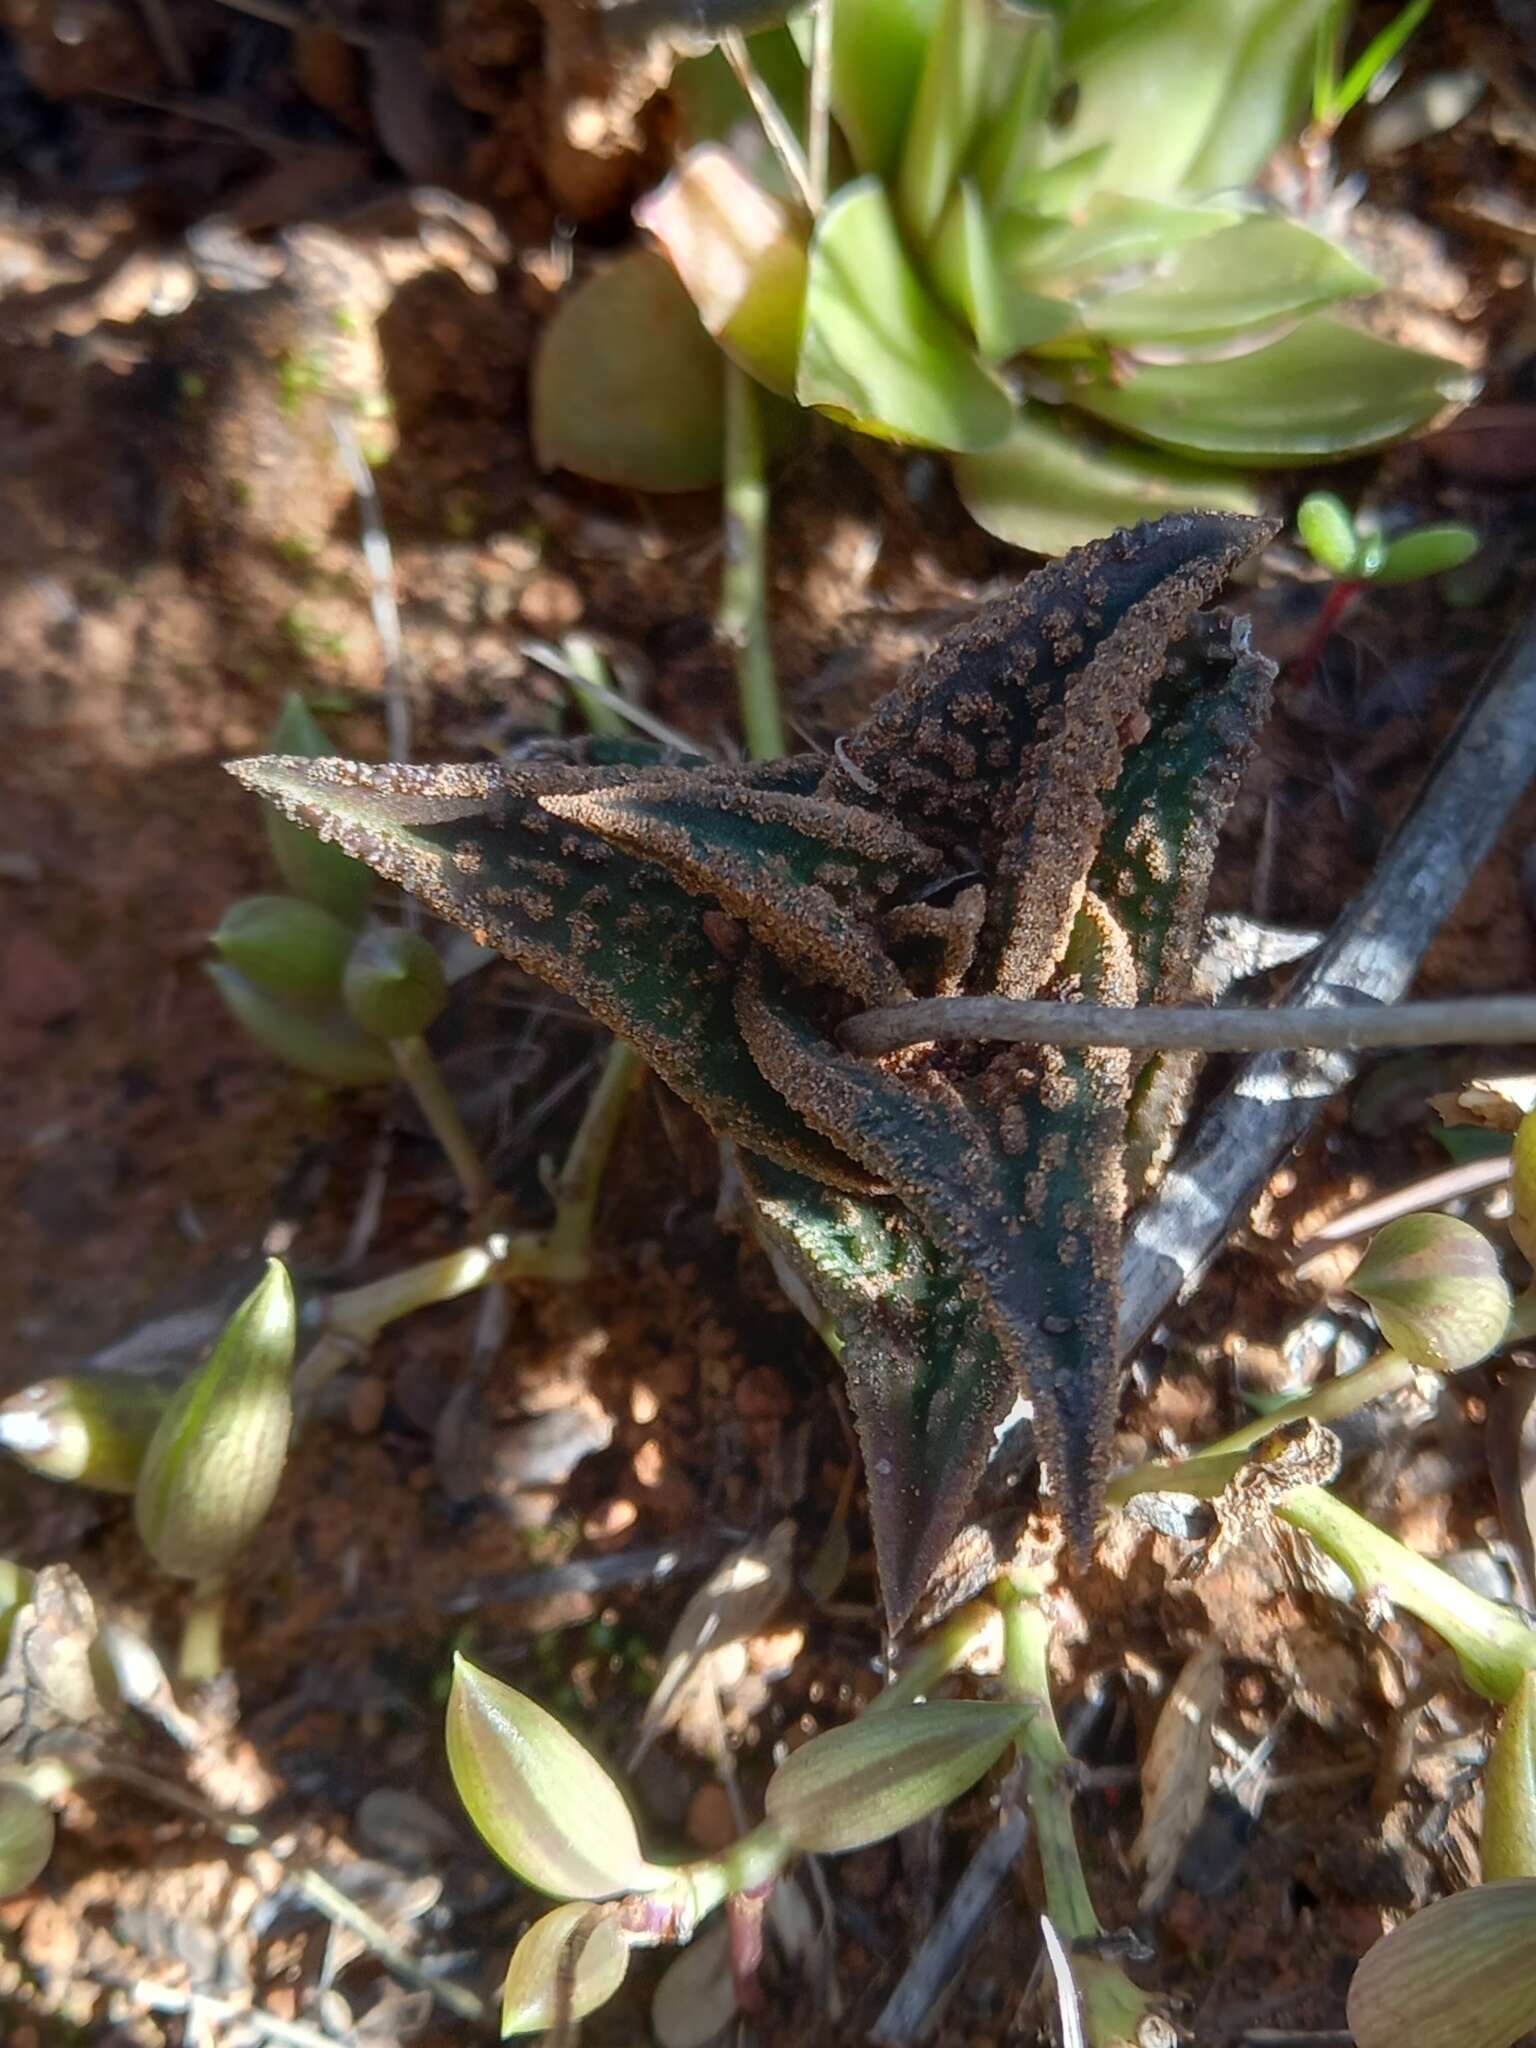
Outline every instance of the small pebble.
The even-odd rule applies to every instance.
[[[738,1838],[738,1831],[728,1796],[723,1786],[714,1782],[702,1784],[690,1800],[685,1823],[685,1831],[689,1840],[707,1852],[716,1853]]]
[[[379,1429],[387,1401],[387,1387],[382,1377],[369,1373],[357,1376],[349,1387],[346,1406],[346,1419],[353,1431],[360,1436],[372,1435]]]

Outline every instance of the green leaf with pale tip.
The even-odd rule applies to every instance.
[[[841,189],[821,211],[812,236],[796,394],[799,401],[871,435],[953,451],[984,448],[1003,439],[1014,408],[1006,389],[979,360],[970,340],[939,307],[904,247],[887,192],[877,179],[863,178]]]
[[[356,928],[315,903],[297,896],[261,895],[239,900],[228,908],[209,941],[229,966],[272,996],[309,1005],[335,1003],[340,991],[342,975],[357,935]],[[359,864],[348,860],[347,868],[366,874]]]
[[[0,1898],[9,1898],[30,1888],[46,1867],[52,1853],[56,1830],[53,1812],[19,1782],[0,1782]]]
[[[1029,1703],[940,1700],[918,1705],[893,1707],[814,1737],[781,1764],[765,1790],[768,1820],[800,1851],[839,1854],[880,1841],[940,1810],[974,1786],[1003,1753],[1036,1708]]]
[[[589,1751],[551,1714],[531,1699],[456,1654],[446,1722],[447,1755],[456,1790],[473,1824],[496,1856],[530,1886],[558,1898],[587,1900],[656,1889],[671,1881],[672,1873],[643,1857],[631,1812],[617,1786]]]
[[[1347,2017],[1357,2048],[1510,2048],[1536,2024],[1536,1879],[1516,1879],[1477,1887],[1430,1903],[1377,1942],[1356,1970],[1347,1998]]]
[[[916,1606],[962,1521],[992,1445],[994,1430],[1016,1398],[1016,1381],[959,1270],[894,1199],[843,1195],[751,1154],[742,1155],[743,1174],[766,1236],[801,1276],[842,1339],[841,1363],[859,1432],[887,1626],[898,1633]]]
[[[641,771],[544,765],[423,768],[267,760],[231,764],[231,772],[317,832],[342,840],[383,876],[580,1003],[616,1034],[632,1042],[651,1066],[716,1129],[750,1147],[839,1184],[865,1188],[868,1180],[804,1124],[762,1076],[740,1038],[732,1003],[733,965],[709,938],[700,901],[655,862],[631,859],[600,836],[543,808],[541,799],[621,786]]]
[[[1396,1218],[1375,1235],[1348,1285],[1367,1302],[1387,1342],[1420,1367],[1443,1372],[1457,1372],[1479,1363],[1500,1346],[1508,1328],[1511,1298],[1493,1245],[1469,1224],[1438,1212]]]
[[[369,1036],[383,1040],[416,1038],[426,1031],[447,1006],[448,990],[441,959],[429,941],[409,929],[376,927],[359,939],[347,963],[343,981],[343,996],[354,1023]]]
[[[1125,1058],[1099,1050],[1043,1056],[1036,1069],[1018,1048],[1000,1052],[962,1086],[936,1067],[888,1066],[841,1052],[792,1001],[772,962],[756,951],[738,990],[738,1014],[757,1061],[791,1103],[897,1194],[917,1223],[968,1277],[1006,1364],[1031,1395],[1057,1498],[1075,1545],[1089,1551],[1103,1488],[1118,1377],[1115,1343],[1123,1146],[1128,1077]]]
[[[205,970],[233,1015],[256,1042],[297,1071],[336,1088],[367,1086],[394,1078],[396,1072],[384,1047],[362,1034],[340,1005],[319,1014],[283,1001],[224,963],[210,963]]]
[[[265,1276],[228,1321],[207,1363],[181,1388],[163,1414],[145,1454],[135,1489],[135,1520],[141,1540],[158,1565],[174,1575],[199,1580],[220,1575],[254,1536],[274,1500],[286,1461],[292,1415],[291,1376],[297,1335],[293,1288],[283,1264],[270,1259]]]
[[[1536,1879],[1536,1671],[1527,1671],[1503,1712],[1489,1756],[1484,1783],[1484,1812],[1481,1844],[1483,1877],[1487,1881],[1514,1878]]]
[[[352,928],[360,926],[366,917],[373,890],[373,880],[366,866],[332,846],[326,846],[273,810],[267,810],[266,827],[270,850],[287,886],[297,896],[313,902]],[[336,750],[300,692],[289,692],[269,740],[272,752],[316,758],[335,755]]]
[[[1255,512],[1257,494],[1239,478],[1111,434],[1065,410],[1029,403],[1018,413],[1007,439],[994,449],[954,458],[955,486],[969,513],[985,530],[1014,545],[1049,555],[1060,555],[1110,531],[1162,513],[1189,510]]]
[[[1312,458],[1340,456],[1376,447],[1418,430],[1448,407],[1471,398],[1477,381],[1440,357],[1392,343],[1326,314],[1312,314],[1281,339],[1239,356],[1164,366],[1127,365],[1114,383],[1080,383],[1067,393],[1071,403],[1124,432],[1194,455],[1256,466],[1286,466]]]
[[[706,488],[719,480],[723,451],[723,361],[667,258],[652,249],[635,247],[566,292],[539,337],[531,372],[532,427],[537,458],[544,468],[563,467],[599,481],[640,489],[679,491]]]
[[[631,1945],[611,1914],[603,1915],[583,1901],[560,1906],[536,1921],[521,1938],[512,1956],[502,1988],[500,2027],[502,2038],[553,2029],[562,2017],[569,2022],[579,2022],[613,1998],[627,1975]],[[562,1973],[569,1973],[570,1990],[563,2012],[558,1993]]]
[[[1344,298],[1361,296],[1377,289],[1380,282],[1327,239],[1277,216],[1256,215],[1186,244],[1144,281],[1087,295],[1079,302],[1083,323],[1091,333],[1120,346],[1154,343],[1163,346],[1207,339],[1301,315]]]
[[[576,821],[637,858],[654,860],[691,890],[719,902],[777,954],[817,980],[832,983],[869,1005],[901,1000],[907,992],[872,923],[872,911],[905,883],[932,877],[940,865],[934,852],[883,815],[828,800],[747,788],[722,777],[706,779],[685,770],[664,770],[626,787],[545,798],[545,809]]]

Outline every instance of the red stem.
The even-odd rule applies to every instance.
[[[1289,665],[1288,674],[1296,684],[1304,684],[1311,680],[1329,640],[1353,606],[1365,586],[1363,580],[1345,579],[1334,583],[1320,610],[1309,638],[1301,652]]]

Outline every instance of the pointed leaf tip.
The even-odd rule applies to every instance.
[[[587,1749],[546,1709],[457,1654],[446,1722],[448,1761],[458,1794],[477,1830],[496,1856],[528,1884],[559,1899],[593,1899],[659,1888],[671,1875],[643,1857],[631,1812],[617,1786]]]

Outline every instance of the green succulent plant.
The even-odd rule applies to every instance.
[[[424,768],[277,757],[231,764],[246,786],[589,1008],[739,1149],[766,1225],[837,1327],[864,1447],[883,1591],[892,1627],[902,1625],[960,1522],[998,1422],[1022,1389],[1031,1397],[1055,1495],[1080,1549],[1092,1542],[1117,1394],[1116,1295],[1127,1136],[1145,1085],[1125,1052],[933,1045],[869,1059],[842,1050],[837,1026],[858,1009],[921,994],[995,992],[1127,1003],[1172,999],[1187,991],[1218,826],[1268,701],[1273,666],[1248,650],[1244,630],[1198,613],[1272,529],[1240,515],[1176,514],[1051,564],[947,637],[829,758],[806,756],[737,768],[560,763]]]
[[[719,476],[723,443],[722,373],[709,341],[766,389],[869,435],[950,453],[959,493],[980,524],[1011,542],[1053,554],[1120,524],[1176,507],[1255,509],[1250,471],[1342,456],[1413,433],[1471,387],[1450,362],[1385,340],[1333,309],[1376,291],[1379,281],[1338,243],[1255,195],[1252,182],[1314,98],[1325,133],[1359,82],[1323,78],[1350,12],[1335,0],[1077,0],[1025,10],[998,0],[837,0],[829,31],[830,173],[821,189],[806,170],[792,112],[807,100],[808,18],[748,39],[762,92],[777,94],[776,157],[753,132],[718,53],[682,68],[676,83],[693,146],[636,214],[656,246],[632,250],[567,294],[542,338],[532,383],[535,438],[543,460],[617,483],[692,489]]]

